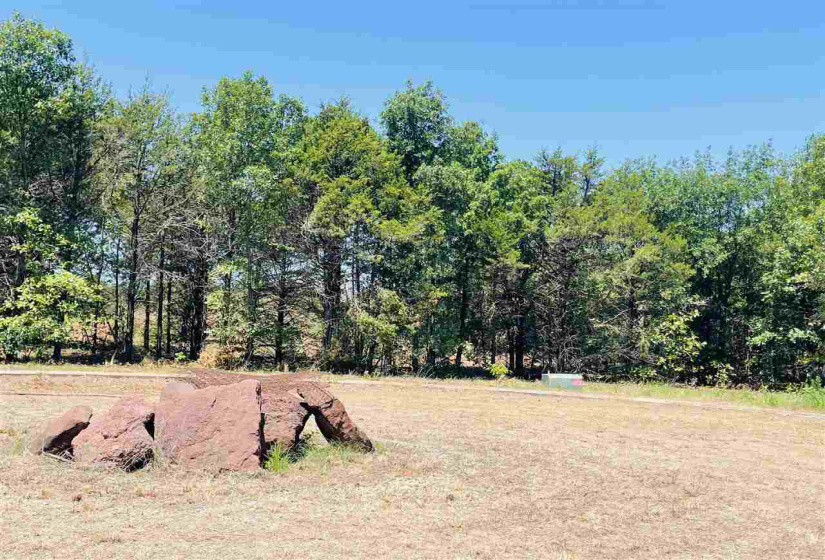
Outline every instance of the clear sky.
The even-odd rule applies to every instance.
[[[156,87],[170,89],[177,107],[186,112],[198,110],[200,91],[225,75],[237,76],[247,69],[266,76],[277,91],[302,97],[313,110],[323,101],[349,95],[356,106],[376,120],[385,99],[411,78],[416,82],[432,79],[445,93],[458,120],[477,120],[498,133],[502,150],[508,158],[531,158],[541,146],[580,152],[596,142],[612,165],[628,157],[655,156],[664,161],[710,147],[717,154],[770,140],[785,154],[795,150],[812,132],[825,132],[825,1],[812,0],[497,0],[390,2],[262,1],[164,1],[28,0],[0,8],[0,17],[8,17],[15,8],[73,36],[78,54],[87,56],[120,95],[149,77]]]

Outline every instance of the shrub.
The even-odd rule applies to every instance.
[[[102,301],[95,288],[89,285],[87,281],[69,272],[62,271],[58,273],[29,277],[20,287],[16,288],[12,298],[0,307],[0,346],[6,356],[13,356],[23,348],[68,343],[72,341],[72,323],[91,322],[95,307]]]
[[[209,344],[202,350],[197,363],[207,368],[230,369],[234,369],[240,367],[243,363],[244,352],[232,348],[221,344]]]
[[[798,393],[801,394],[804,405],[811,408],[825,409],[825,389],[820,378],[818,377],[813,377],[807,381],[807,383],[798,389]]]
[[[507,377],[509,371],[507,367],[503,364],[493,364],[490,368],[489,373],[497,380],[501,380]]]

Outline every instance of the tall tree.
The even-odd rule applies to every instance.
[[[124,226],[121,231],[126,249],[126,327],[123,340],[123,352],[126,359],[131,361],[135,358],[134,345],[135,313],[140,284],[145,282],[151,270],[147,265],[150,253],[157,243],[159,230],[156,226],[163,223],[162,214],[168,209],[163,204],[165,194],[179,184],[182,145],[180,123],[171,106],[167,94],[153,92],[147,83],[141,90],[131,93],[126,103],[120,106],[106,124],[106,142],[116,147],[107,161],[105,174],[111,185],[108,200],[110,211],[117,216],[115,222]]]
[[[22,197],[48,166],[51,153],[50,133],[58,111],[56,99],[70,84],[75,71],[75,61],[70,38],[58,30],[48,30],[39,22],[25,19],[16,11],[10,19],[0,23],[0,127],[5,133],[0,148],[2,152],[2,181],[5,186],[0,204],[20,203]]]
[[[408,80],[405,91],[399,91],[386,102],[380,120],[389,142],[389,149],[401,155],[401,163],[409,180],[413,178],[417,170],[424,164],[431,163],[446,150],[454,120],[449,114],[446,100],[442,92],[434,87],[433,83],[429,81],[415,88],[412,82]]]
[[[398,158],[388,151],[382,140],[366,119],[352,110],[347,99],[335,104],[324,105],[318,116],[309,122],[293,168],[294,177],[308,203],[306,252],[309,266],[316,271],[313,275],[319,282],[317,294],[324,328],[322,338],[323,349],[330,357],[335,336],[345,318],[344,302],[362,319],[361,324],[381,313],[382,301],[392,297],[383,290],[388,279],[384,277],[392,243],[402,241],[415,233],[417,226],[409,218],[415,206],[414,194],[405,179]],[[356,344],[356,361],[364,360],[371,369],[378,342],[374,337],[367,345],[364,356],[360,354],[361,344]],[[346,290],[345,273],[348,269],[353,280],[351,292]]]
[[[267,297],[271,289],[267,285],[271,244],[276,243],[289,212],[289,201],[293,195],[285,181],[290,150],[300,138],[301,124],[305,118],[305,109],[299,101],[287,96],[274,97],[272,88],[265,78],[247,72],[239,79],[223,78],[213,90],[205,91],[203,95],[204,112],[195,118],[196,138],[200,163],[199,168],[205,187],[206,202],[214,209],[225,232],[222,238],[220,264],[223,280],[219,335],[226,344],[241,334],[248,358],[252,357],[257,340],[268,338],[269,330],[261,313],[262,298]],[[236,277],[243,281],[244,303],[235,302],[233,282]],[[282,266],[288,257],[281,254]]]

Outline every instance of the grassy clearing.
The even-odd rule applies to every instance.
[[[34,372],[65,371],[74,371],[94,373],[144,373],[149,374],[180,373],[187,369],[182,365],[166,362],[157,363],[148,361],[138,364],[113,364],[97,365],[66,363],[17,362],[10,364],[0,364],[0,370],[7,371],[30,371]]]
[[[703,402],[722,402],[761,407],[776,407],[791,410],[825,410],[825,387],[812,386],[795,388],[785,392],[763,390],[676,386],[663,383],[608,383],[588,382],[583,387],[583,392],[631,397],[654,398]],[[498,387],[535,390],[549,390],[540,382],[506,378],[499,379],[468,377],[367,376],[330,374],[314,371],[305,370],[320,377],[329,382],[359,380],[402,382],[414,384],[445,384],[475,387]],[[106,373],[185,374],[187,370],[196,369],[197,365],[156,364],[148,362],[144,365],[104,366],[92,366],[49,364],[15,364],[4,369],[26,371],[76,371]],[[275,374],[284,375],[280,372],[256,371],[260,375]],[[58,386],[54,381],[45,376],[43,383]]]
[[[626,383],[617,384],[597,383],[587,383],[583,389],[588,392],[619,395],[629,397],[645,397],[678,400],[727,402],[766,407],[776,407],[794,410],[825,410],[825,389],[816,387],[804,387],[785,392],[761,390],[693,387],[684,387],[655,383],[636,384]]]
[[[161,465],[133,473],[82,467],[31,455],[24,449],[27,429],[75,404],[87,404],[99,413],[113,401],[79,392],[71,397],[0,396],[0,549],[4,560],[36,558],[91,559],[275,558],[526,558],[714,558],[820,558],[825,535],[822,505],[825,494],[825,433],[822,420],[803,414],[669,406],[615,399],[538,398],[532,395],[479,391],[433,390],[411,381],[397,384],[337,384],[332,389],[367,435],[383,446],[378,453],[353,455],[323,443],[314,425],[308,426],[313,446],[279,473],[209,475]]]
[[[796,388],[785,392],[761,390],[679,386],[660,383],[609,383],[587,382],[580,391],[587,393],[614,395],[631,398],[652,398],[701,402],[711,402],[730,403],[761,407],[775,407],[793,410],[825,410],[825,388],[813,386]],[[549,389],[539,381],[529,381],[507,378],[500,380],[473,378],[425,378],[409,376],[391,377],[369,378],[370,380],[394,382],[407,382],[411,384],[438,384],[477,387],[499,387],[542,391],[563,392],[568,390],[562,389]],[[362,376],[325,375],[324,379],[329,382],[348,380],[365,380]]]

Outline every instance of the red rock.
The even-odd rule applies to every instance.
[[[258,380],[246,380],[235,384],[209,387],[190,392],[177,394],[159,403],[156,410],[155,425],[156,444],[164,459],[183,466],[216,472],[225,471],[252,471],[259,468],[265,451],[262,432],[261,387]]]
[[[339,443],[356,447],[367,452],[373,451],[373,445],[364,432],[359,429],[349,416],[340,400],[315,383],[308,382],[298,386],[296,390],[301,399],[302,406],[312,414],[321,432],[330,443]]]
[[[72,440],[82,431],[88,427],[92,414],[92,409],[84,404],[70,409],[58,417],[51,420],[43,425],[31,442],[30,451],[34,454],[45,453],[69,458],[72,454]]]
[[[82,431],[72,442],[75,460],[80,463],[89,464],[102,464],[116,466],[128,470],[134,470],[143,466],[152,459],[154,442],[152,436],[154,413],[151,407],[140,397],[134,396],[119,400],[108,412],[93,418],[88,428]]]
[[[282,449],[289,449],[297,444],[310,414],[302,405],[299,397],[290,393],[282,393],[273,395],[263,394],[261,411],[264,415],[264,438],[267,452],[272,445],[279,444]]]
[[[187,382],[169,382],[165,384],[160,400],[163,401],[174,395],[191,392],[196,390],[195,385]]]

